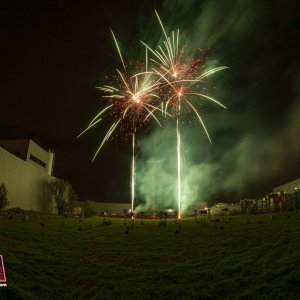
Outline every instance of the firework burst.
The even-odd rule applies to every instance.
[[[181,149],[182,147],[179,123],[182,108],[185,108],[194,113],[201,124],[211,144],[211,139],[204,122],[194,102],[195,98],[208,100],[226,109],[224,105],[212,97],[204,93],[205,78],[228,67],[222,66],[210,69],[205,69],[205,63],[206,57],[194,58],[186,55],[186,49],[180,47],[180,30],[172,31],[169,37],[157,12],[155,11],[158,20],[164,35],[163,45],[153,50],[149,45],[143,42],[142,43],[151,54],[155,57],[150,59],[154,64],[153,71],[161,80],[164,84],[164,93],[167,97],[164,98],[164,112],[166,115],[170,106],[176,118],[177,157],[177,187],[178,209],[178,218],[181,219]]]
[[[102,140],[94,156],[93,161],[97,156],[104,145],[112,136],[118,128],[124,132],[126,136],[132,137],[132,168],[131,181],[132,213],[134,209],[135,187],[135,146],[136,132],[138,128],[146,124],[151,118],[161,125],[155,113],[160,112],[166,116],[176,116],[177,157],[177,170],[178,217],[180,220],[181,214],[181,141],[180,128],[179,124],[182,111],[184,109],[194,113],[201,124],[210,142],[211,139],[197,107],[199,100],[208,100],[224,108],[226,108],[223,104],[205,93],[205,79],[214,73],[228,68],[224,66],[208,69],[205,68],[205,63],[206,57],[195,58],[191,56],[187,55],[187,47],[181,48],[179,41],[180,31],[172,31],[169,37],[157,12],[155,11],[158,20],[164,35],[164,41],[157,49],[153,49],[145,43],[146,57],[143,69],[139,64],[135,64],[135,72],[130,74],[129,69],[131,68],[126,65],[116,38],[112,30],[111,32],[114,42],[123,67],[123,72],[116,68],[116,73],[114,77],[114,84],[97,87],[105,94],[101,97],[105,100],[106,106],[100,110],[88,125],[78,137],[102,121],[108,114],[113,120],[110,126]],[[151,71],[148,71],[148,52],[152,53],[152,66]],[[171,114],[167,111],[171,109]]]
[[[105,93],[102,97],[107,103],[105,107],[100,110],[87,126],[79,135],[78,138],[97,124],[102,121],[106,115],[112,116],[113,120],[111,125],[102,140],[92,160],[93,162],[104,145],[112,136],[118,127],[128,136],[132,136],[132,160],[131,183],[132,213],[134,209],[135,187],[135,146],[136,132],[138,128],[146,124],[152,117],[161,127],[161,125],[154,113],[161,110],[157,105],[159,98],[158,92],[160,85],[159,81],[153,79],[152,73],[147,71],[147,56],[146,54],[145,71],[137,73],[131,76],[129,75],[114,33],[112,31],[112,35],[122,63],[124,72],[116,69],[115,84],[111,85],[104,85],[96,88]]]
[[[164,94],[168,96],[163,99],[164,103],[164,112],[166,113],[171,106],[176,115],[180,115],[181,107],[186,104],[187,107],[195,113],[205,132],[210,142],[211,142],[211,138],[199,112],[193,103],[195,98],[208,100],[226,109],[226,107],[220,102],[206,94],[205,93],[205,79],[216,72],[229,68],[226,66],[222,66],[210,69],[206,69],[205,62],[208,58],[204,56],[196,58],[188,55],[187,47],[181,48],[180,45],[180,30],[172,31],[169,37],[157,12],[155,11],[158,20],[163,32],[165,38],[163,42],[163,46],[159,46],[156,50],[151,48],[148,44],[142,42],[149,51],[153,54],[154,58],[149,59],[156,65],[152,68],[154,74],[158,75],[165,86]]]

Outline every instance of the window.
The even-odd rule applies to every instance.
[[[46,168],[46,163],[42,161],[36,157],[34,155],[30,154],[30,159],[41,166],[45,168]]]

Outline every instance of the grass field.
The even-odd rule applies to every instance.
[[[11,219],[0,215],[0,252],[4,257],[8,286],[0,288],[0,299],[300,299],[300,213],[276,213],[273,220],[270,215],[236,216],[227,222],[196,224],[193,219],[184,219],[181,223],[181,230],[175,234],[177,227],[171,219],[166,226],[158,226],[158,220],[146,220],[142,226],[137,219],[134,227],[126,235],[122,219],[112,219],[112,226],[101,226],[102,218],[85,219],[81,224],[77,219],[67,219],[51,216],[31,216],[28,221],[23,221],[19,215]]]

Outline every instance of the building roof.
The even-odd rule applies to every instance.
[[[273,191],[276,192],[284,192],[288,194],[290,194],[294,192],[298,189],[300,190],[300,178],[299,178],[295,180],[284,184],[280,186],[273,188]]]

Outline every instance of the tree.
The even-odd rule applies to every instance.
[[[94,202],[89,200],[85,200],[83,204],[83,208],[85,216],[89,217],[97,215],[97,210],[96,206]]]
[[[7,196],[7,190],[3,182],[1,185],[0,183],[0,209],[2,209],[9,204],[9,202]]]
[[[68,200],[67,196],[68,190],[68,184],[66,181],[59,179],[54,179],[56,180],[52,180],[49,184],[50,189],[54,198],[56,202],[58,213],[59,215],[63,215],[67,213],[68,209],[68,205],[67,200]]]
[[[59,215],[64,215],[72,213],[74,207],[76,207],[77,203],[79,200],[79,198],[72,185],[66,181],[60,179],[56,179],[52,181],[51,181],[49,185],[52,196],[55,199],[58,212]]]
[[[76,206],[79,200],[79,198],[72,185],[69,185],[68,194],[68,208],[71,213],[72,213],[73,210]]]

